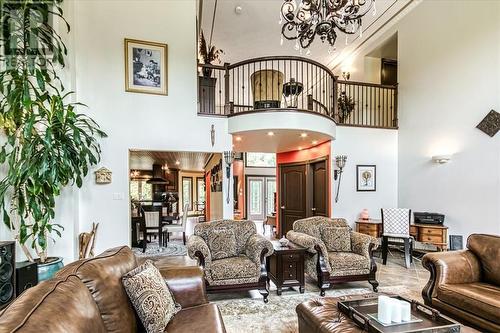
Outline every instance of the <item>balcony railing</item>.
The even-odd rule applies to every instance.
[[[215,65],[199,65],[203,76],[199,76],[199,115],[232,116],[251,112],[280,111],[294,111],[314,113],[328,118],[339,125],[384,128],[397,128],[397,87],[347,81],[339,81],[327,67],[317,62],[301,57],[276,56],[251,59],[233,64]],[[351,107],[346,110],[342,105],[340,98],[349,101]]]

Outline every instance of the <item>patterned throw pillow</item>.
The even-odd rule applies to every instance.
[[[326,246],[328,251],[341,252],[351,252],[351,246],[350,229],[346,227],[326,227],[322,229],[322,239]]]
[[[166,283],[152,261],[148,260],[143,264],[122,276],[122,282],[127,293],[143,325],[148,333],[157,333],[164,332],[166,327],[171,319],[181,308],[175,301]]]
[[[213,260],[228,258],[238,256],[237,250],[235,233],[232,230],[223,229],[219,230],[214,230],[208,234],[208,244]]]

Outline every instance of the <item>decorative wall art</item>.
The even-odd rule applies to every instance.
[[[219,163],[214,166],[211,170],[210,176],[211,174],[210,187],[211,187],[210,191],[213,192],[222,192],[222,183],[223,179],[222,166],[222,159],[220,159]]]
[[[493,110],[491,110],[487,115],[477,126],[478,130],[479,129],[491,137],[495,136],[496,134],[500,129],[500,113],[497,112]]]
[[[146,93],[150,94],[167,95],[168,77],[168,48],[167,44],[129,39],[125,39],[125,89],[129,92]]]
[[[357,191],[363,192],[366,191],[376,191],[376,165],[357,165]]]
[[[95,180],[96,184],[108,184],[112,182],[112,172],[108,169],[104,167],[102,167],[95,171]]]

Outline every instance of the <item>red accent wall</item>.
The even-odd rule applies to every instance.
[[[311,160],[317,159],[323,157],[328,156],[327,164],[329,172],[328,173],[328,185],[330,198],[329,203],[329,212],[331,217],[332,212],[331,201],[332,192],[331,169],[331,141],[326,142],[310,148],[301,150],[279,153],[278,152],[276,157],[277,165],[276,171],[277,177],[276,176],[277,185],[277,204],[278,208],[277,213],[277,233],[279,233],[279,224],[280,200],[279,196],[280,190],[280,182],[279,165],[282,164],[304,162]]]
[[[210,180],[211,172],[209,171],[208,170],[205,174],[205,193],[206,197],[205,206],[205,221],[210,221],[210,196],[211,192],[210,188],[211,188]]]

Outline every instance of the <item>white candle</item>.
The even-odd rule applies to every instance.
[[[390,300],[392,304],[391,309],[391,321],[397,323],[401,323],[402,319],[402,308],[399,300],[390,298]]]
[[[392,303],[390,298],[386,296],[379,296],[378,299],[378,320],[383,323],[386,324],[390,324],[391,322]]]
[[[411,304],[405,301],[400,301],[401,308],[402,310],[401,317],[402,321],[407,322],[411,320]]]

